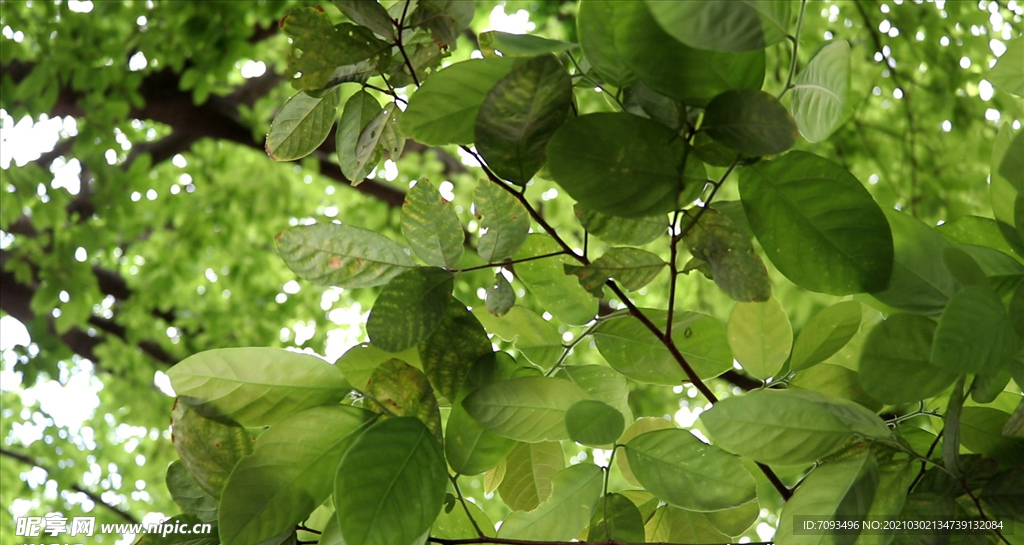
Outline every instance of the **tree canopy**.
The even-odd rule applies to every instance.
[[[58,512],[108,523],[173,520],[211,522],[214,537],[139,535],[139,543],[395,545],[546,542],[813,543],[1024,543],[1024,100],[1024,6],[1014,1],[558,1],[362,0],[217,2],[32,0],[0,3],[0,125],[4,137],[0,213],[0,308],[4,333],[0,425],[0,501],[7,511],[0,542],[17,542],[14,518]],[[946,523],[926,530],[864,528],[868,520]]]

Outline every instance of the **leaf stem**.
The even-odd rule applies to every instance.
[[[670,258],[669,265],[670,269],[669,288],[669,294],[667,314],[667,320],[665,330],[666,337],[671,338],[672,334],[678,275],[679,275],[677,263],[678,253],[678,244],[681,239],[674,236],[670,238]],[[675,232],[679,226],[680,211],[676,209],[673,213],[671,225],[672,231]]]
[[[397,23],[395,44],[399,50],[403,58],[405,64],[409,71],[414,83],[418,89],[421,85],[415,70],[407,53],[405,50],[402,40],[402,34],[405,29],[405,21],[411,0],[406,0],[403,9],[402,15],[400,19]]]
[[[798,55],[799,38],[807,0],[802,0],[799,8],[795,32],[795,34],[787,37],[791,40],[793,45],[791,62],[789,71],[785,85],[777,98],[780,99],[790,90],[796,70]]]
[[[456,495],[456,496],[478,536],[482,538],[486,537],[484,533],[481,529],[469,510],[464,497],[457,483],[458,474],[454,475],[449,475],[449,478],[453,485]]]
[[[515,260],[509,259],[502,262],[490,263],[476,266],[454,269],[446,269],[447,271],[455,273],[460,273],[496,267],[500,267],[552,257],[558,256],[567,254],[563,249],[562,251],[554,252]]]

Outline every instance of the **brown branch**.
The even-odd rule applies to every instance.
[[[106,502],[98,495],[76,484],[70,485],[70,490],[84,494],[97,505],[104,507],[129,523],[134,524],[141,524],[141,521],[131,514],[117,507]],[[0,455],[8,457],[29,465],[42,469],[49,474],[54,474],[51,470],[26,454],[14,452],[0,447]]]

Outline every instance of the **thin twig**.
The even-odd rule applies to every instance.
[[[793,78],[795,74],[798,58],[798,54],[799,38],[806,5],[806,0],[801,0],[796,26],[795,35],[787,36],[791,41],[793,45],[792,51],[792,55],[789,72],[786,83],[777,98],[780,99],[790,90]]]
[[[454,269],[447,269],[449,272],[460,273],[496,267],[500,267],[552,257],[558,256],[567,254],[564,250],[555,252],[524,258],[514,260],[510,259],[502,262],[488,263],[483,265]]]

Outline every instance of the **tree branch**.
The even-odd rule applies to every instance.
[[[117,507],[106,502],[98,495],[74,483],[69,489],[84,494],[97,505],[101,506],[105,508],[131,524],[141,524],[141,521],[133,515]],[[0,447],[0,455],[8,457],[21,462],[44,470],[48,475],[53,473],[52,471],[35,460],[26,454],[14,452]]]

